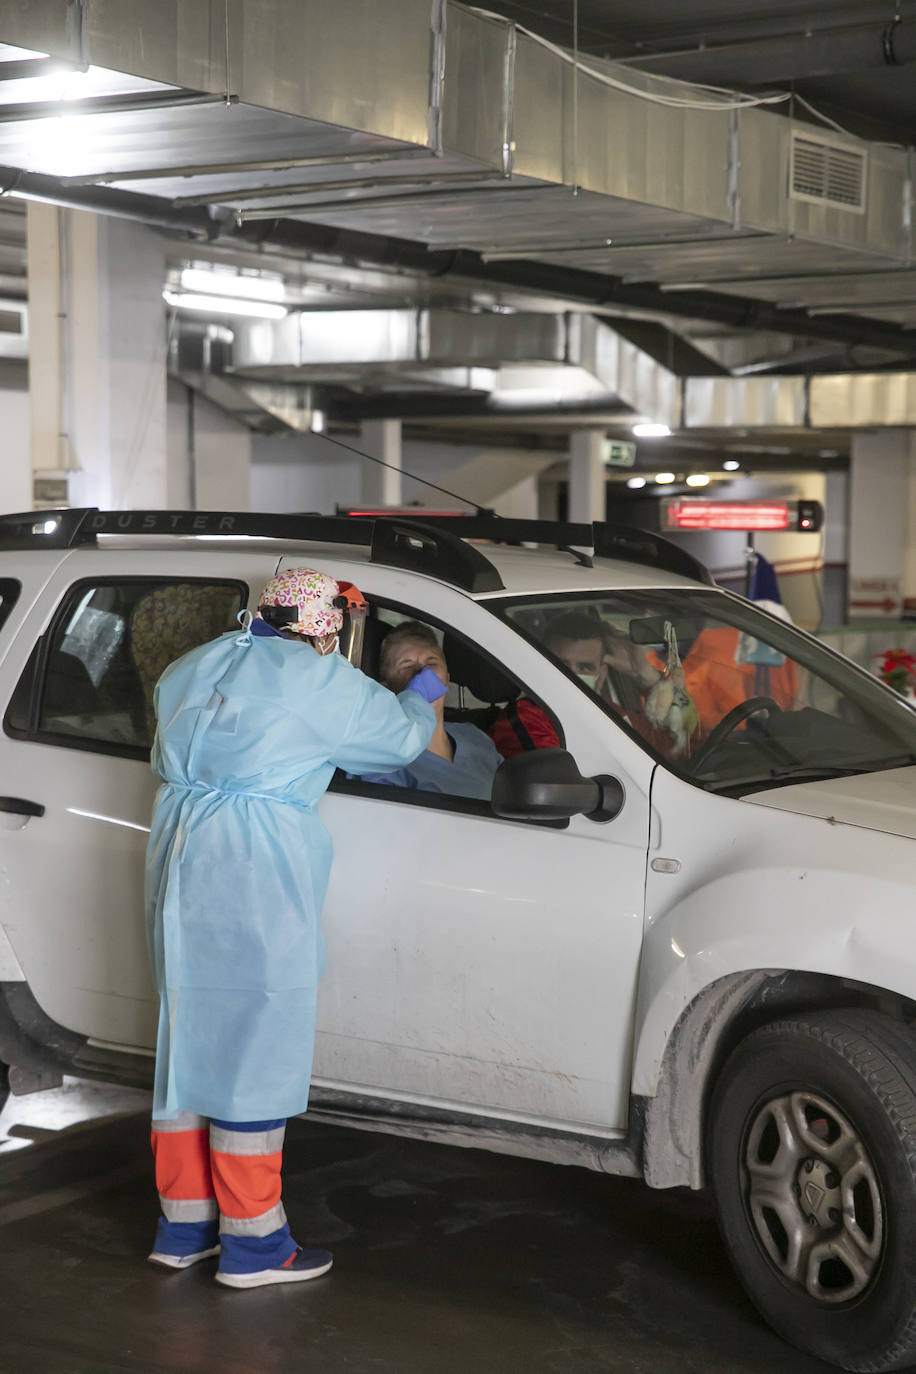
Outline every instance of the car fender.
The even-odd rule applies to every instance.
[[[635,1096],[647,1099],[646,1176],[656,1187],[682,1183],[702,1187],[701,1137],[703,1096],[729,1025],[747,1004],[765,1002],[769,991],[785,986],[785,973],[814,976],[806,985],[814,1001],[832,983],[864,985],[916,1001],[916,948],[912,936],[916,866],[916,841],[823,819],[755,807],[757,822],[745,828],[751,808],[731,800],[697,793],[694,808],[668,811],[651,850],[647,887],[647,916],[636,1011],[632,1087]],[[653,870],[651,860],[661,847],[664,856],[684,855],[677,872]],[[780,998],[773,992],[774,1016]]]

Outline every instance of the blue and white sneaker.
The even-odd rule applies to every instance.
[[[274,1284],[300,1282],[318,1277],[328,1272],[334,1263],[331,1252],[319,1249],[304,1249],[299,1246],[286,1265],[246,1273],[216,1272],[216,1281],[226,1286],[241,1289],[252,1288]]]

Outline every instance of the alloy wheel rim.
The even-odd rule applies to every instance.
[[[746,1140],[747,1204],[756,1234],[768,1257],[780,1273],[821,1304],[838,1305],[860,1296],[872,1281],[880,1260],[885,1234],[885,1214],[877,1175],[862,1139],[844,1114],[826,1099],[809,1092],[800,1091],[773,1098],[755,1112]]]

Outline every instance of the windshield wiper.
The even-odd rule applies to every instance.
[[[810,781],[861,775],[903,767],[916,765],[916,756],[908,754],[854,765],[838,766],[808,762],[785,768],[770,769],[767,774],[760,774],[741,780],[723,779],[723,785],[729,788],[743,785],[766,786],[768,782],[781,782],[791,779]]]
[[[789,781],[814,781],[855,775],[873,770],[854,767],[841,768],[827,765],[822,766],[806,764],[784,769],[773,769],[766,773],[758,773],[744,777],[733,778],[731,777],[705,781],[700,774],[695,778],[706,790],[716,793],[725,792],[738,795],[745,789],[764,789]]]
[[[787,778],[824,779],[857,775],[877,770],[870,766],[843,766],[819,765],[812,763],[808,763],[782,769],[771,769],[768,776],[775,780],[782,780]]]

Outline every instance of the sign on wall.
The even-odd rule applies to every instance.
[[[849,616],[875,618],[900,618],[903,610],[903,601],[900,577],[886,576],[871,576],[863,577],[849,576]]]

